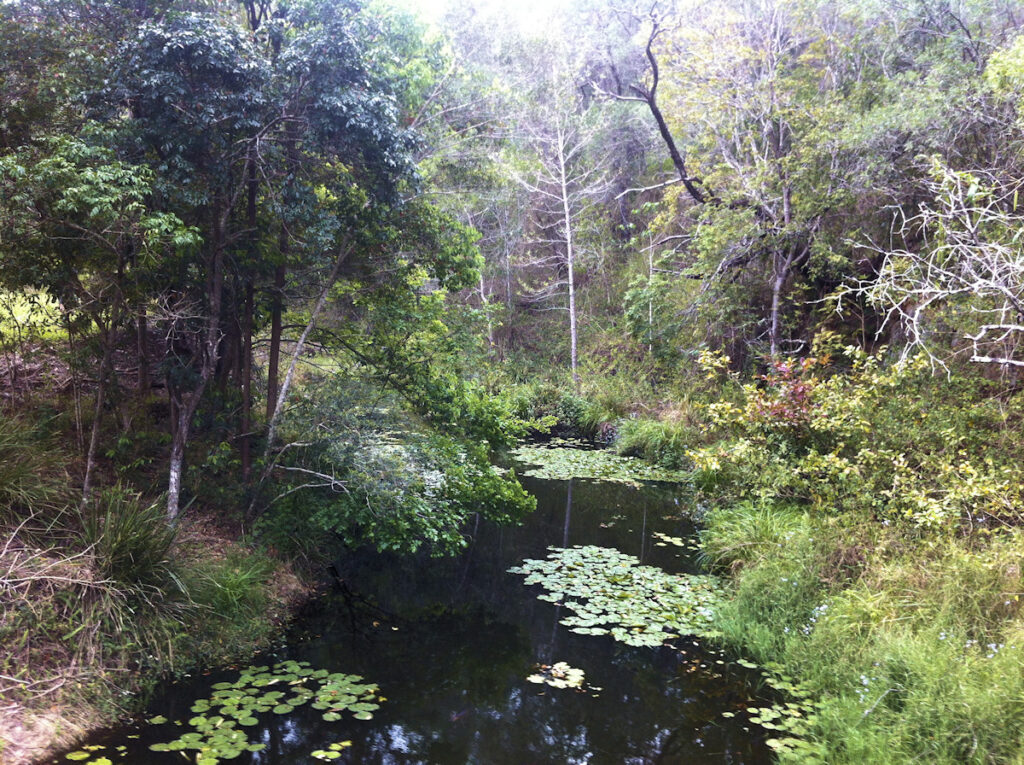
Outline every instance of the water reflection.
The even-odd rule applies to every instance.
[[[285,649],[272,658],[304,660],[329,670],[361,674],[379,685],[386,700],[371,721],[326,722],[308,705],[284,716],[264,716],[249,738],[267,744],[264,752],[240,757],[235,763],[311,763],[310,751],[344,739],[353,742],[336,763],[474,763],[524,765],[535,763],[762,763],[771,759],[760,739],[720,713],[747,702],[746,674],[688,639],[660,649],[630,648],[605,637],[575,635],[559,623],[565,612],[542,600],[506,569],[529,557],[543,557],[549,545],[597,544],[639,555],[645,563],[674,571],[695,571],[693,552],[652,539],[654,532],[687,539],[694,527],[680,511],[687,500],[671,488],[637,489],[623,485],[577,480],[568,483],[524,478],[525,486],[538,497],[538,510],[521,527],[503,528],[480,522],[468,551],[458,559],[401,558],[361,552],[337,564],[346,587],[316,602],[303,617]],[[538,665],[564,661],[585,671],[587,684],[602,690],[586,693],[525,682]],[[200,686],[172,685],[152,709],[174,719],[188,719],[188,705],[222,677],[213,675]],[[145,746],[168,733],[146,728],[136,740],[122,730],[106,741],[129,746],[129,762],[181,763],[180,755],[148,753]]]

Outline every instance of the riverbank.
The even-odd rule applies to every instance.
[[[0,764],[17,765],[39,762],[142,706],[151,685],[160,677],[243,658],[268,645],[311,590],[291,565],[244,546],[233,532],[194,512],[181,520],[157,566],[166,577],[159,585],[151,579],[129,583],[112,578],[88,548],[75,550],[42,545],[38,534],[23,528],[7,540],[0,556],[0,573],[4,576],[2,600],[4,665],[0,679]]]
[[[783,743],[778,752],[782,762],[873,763],[1012,763],[1024,760],[1024,615],[1020,606],[1024,588],[1024,473],[1018,455],[1024,420],[1024,394],[1010,381],[965,368],[932,371],[925,362],[892,363],[852,350],[834,359],[826,356],[783,362],[749,383],[730,371],[725,358],[707,355],[701,377],[680,405],[662,404],[659,417],[625,403],[600,403],[600,389],[561,399],[561,410],[575,415],[579,432],[615,433],[611,448],[664,466],[689,470],[702,507],[701,551],[709,565],[730,581],[730,595],[716,617],[720,639],[811,700],[795,719],[755,718]]]

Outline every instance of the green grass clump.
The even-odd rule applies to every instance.
[[[688,468],[691,464],[686,452],[700,439],[699,431],[686,421],[673,420],[626,419],[618,421],[615,448],[619,455],[637,457],[670,469]]]
[[[710,511],[702,539],[707,560],[735,572],[732,598],[719,609],[717,625],[725,641],[762,664],[768,664],[795,678],[817,700],[815,718],[806,735],[825,747],[827,763],[1012,763],[1024,758],[1024,628],[1019,599],[1024,587],[1019,563],[1024,557],[1024,533],[1009,531],[980,539],[912,540],[890,528],[816,518],[793,507],[745,504]]]
[[[215,557],[195,548],[183,553],[189,564],[183,568],[182,582],[199,617],[199,628],[192,631],[189,637],[191,653],[202,661],[213,662],[257,648],[272,636],[278,625],[267,615],[271,605],[273,580],[281,565],[260,551],[231,545]]]
[[[162,502],[149,502],[120,485],[99,491],[82,514],[82,540],[96,560],[103,577],[127,585],[149,585],[159,588],[180,587],[173,569],[171,550],[176,536],[176,528],[168,524]]]

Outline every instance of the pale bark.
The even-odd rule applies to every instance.
[[[268,422],[274,417],[278,391],[278,384],[280,349],[282,330],[283,293],[285,282],[285,267],[282,263],[275,270],[275,278],[272,296],[271,313],[271,330],[268,363],[266,414]],[[282,229],[281,240],[281,246],[282,258],[286,247],[286,235]]]
[[[299,360],[309,335],[315,326],[316,322],[326,303],[330,291],[337,279],[350,251],[347,240],[340,249],[333,268],[317,299],[308,321],[294,347],[288,369],[273,406],[273,414],[269,419],[263,460],[264,468],[259,482],[260,486],[266,481],[274,467],[274,463],[269,459],[276,437],[278,424]],[[249,518],[253,517],[258,497],[258,492],[254,492],[248,511]]]
[[[560,126],[557,133],[557,157],[564,227],[566,265],[567,265],[569,324],[570,330],[570,361],[572,378],[575,388],[579,390],[580,380],[578,369],[578,339],[575,286],[572,212],[570,205],[570,192],[567,174],[565,150],[565,136]]]
[[[175,522],[180,510],[180,493],[185,451],[189,436],[191,423],[206,387],[216,370],[221,338],[220,316],[223,290],[224,252],[224,233],[230,208],[225,208],[215,222],[208,294],[209,300],[207,326],[201,353],[202,357],[199,379],[195,389],[181,395],[177,402],[177,423],[172,439],[169,469],[167,508],[168,521]]]
[[[83,481],[81,505],[84,509],[90,499],[92,476],[94,472],[103,412],[105,404],[108,379],[112,374],[113,341],[111,328],[107,327],[104,331],[104,354],[101,362],[94,409],[94,415],[90,435]]]

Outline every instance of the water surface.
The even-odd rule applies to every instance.
[[[606,636],[577,635],[558,623],[566,611],[535,597],[541,591],[506,570],[527,558],[545,557],[548,546],[591,544],[613,547],[672,572],[698,571],[693,549],[664,543],[664,535],[689,541],[694,534],[684,493],[671,486],[637,488],[598,481],[557,481],[523,478],[524,486],[538,498],[538,509],[518,528],[478,523],[465,554],[455,559],[403,558],[367,552],[351,555],[337,565],[342,585],[311,604],[297,622],[282,649],[258,659],[259,664],[293,658],[333,672],[357,673],[378,684],[385,700],[371,721],[326,722],[308,704],[286,715],[261,714],[259,725],[245,729],[251,741],[267,744],[265,751],[241,756],[231,762],[276,765],[317,762],[309,754],[334,742],[352,741],[336,762],[526,765],[533,763],[764,763],[772,760],[760,733],[720,714],[751,704],[751,674],[689,638],[658,649],[627,647]],[[149,752],[148,744],[173,739],[188,728],[141,723],[111,732],[94,742],[125,749],[102,752],[116,762],[182,764],[182,754]],[[193,700],[209,695],[212,683],[234,677],[227,671],[162,688],[147,714],[188,721]],[[557,689],[525,681],[539,666],[563,661],[586,671],[586,683],[601,690]]]

